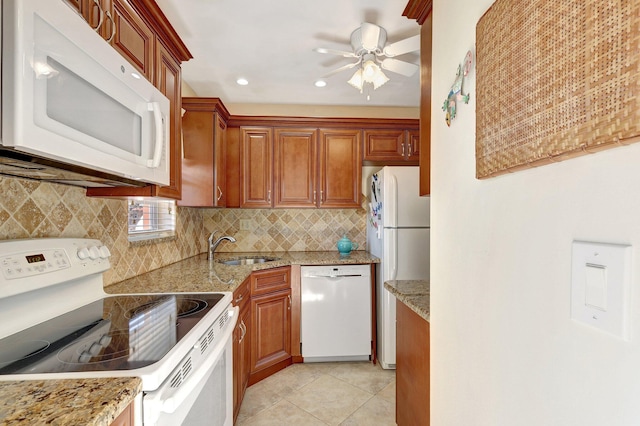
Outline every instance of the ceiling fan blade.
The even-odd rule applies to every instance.
[[[383,49],[383,54],[388,57],[392,57],[404,54],[406,53],[420,50],[420,35],[417,35],[388,45]]]
[[[409,77],[413,75],[419,68],[418,65],[395,59],[389,58],[382,60],[380,64],[382,69],[386,70]]]
[[[352,52],[343,51],[331,49],[323,48],[317,48],[313,50],[318,53],[326,54],[330,54],[337,55],[349,58],[350,57],[356,57],[356,55]]]
[[[379,40],[380,36],[381,28],[377,25],[365,22],[361,23],[361,35],[362,45],[366,50],[371,51],[375,51],[378,47]]]
[[[343,71],[349,69],[353,68],[359,65],[360,63],[360,61],[356,61],[358,62],[348,64],[334,70],[324,75],[323,77],[327,77]]]

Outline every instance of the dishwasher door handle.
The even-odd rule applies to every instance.
[[[342,275],[303,275],[303,278],[334,278],[353,277],[361,277],[364,275],[360,274],[346,274]]]

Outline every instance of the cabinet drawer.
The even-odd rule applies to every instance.
[[[251,275],[251,296],[266,294],[277,291],[289,289],[290,287],[290,267],[283,267],[274,269],[253,272]]]
[[[246,279],[233,293],[233,306],[239,306],[241,311],[246,306],[249,300],[250,296],[250,287],[249,285],[250,279]]]

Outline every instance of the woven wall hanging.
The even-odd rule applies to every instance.
[[[476,97],[476,177],[485,178],[530,167],[538,166],[613,147],[640,141],[640,0],[497,0],[479,21],[477,27]]]

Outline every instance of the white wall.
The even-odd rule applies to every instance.
[[[432,426],[559,425],[640,425],[640,277],[638,273],[640,238],[640,144],[620,148],[522,172],[479,181],[475,177],[475,74],[465,83],[472,96],[469,105],[459,106],[459,114],[449,129],[440,108],[453,81],[457,66],[475,43],[475,24],[493,1],[489,0],[434,0],[434,26],[432,132],[431,364]],[[570,275],[571,243],[573,239],[632,244],[633,248],[631,339],[628,343],[570,320]]]

